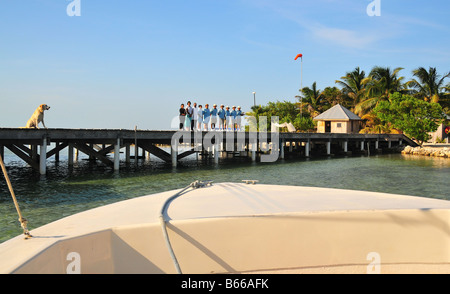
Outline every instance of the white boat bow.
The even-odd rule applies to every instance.
[[[429,198],[359,191],[309,187],[235,183],[218,183],[201,188],[190,188],[175,197],[181,190],[171,191],[130,199],[79,213],[31,230],[33,238],[26,240],[19,236],[0,244],[0,273],[177,273],[170,247],[182,273],[366,273],[372,271],[384,273],[450,273],[450,201]],[[167,200],[170,200],[163,211],[169,246],[164,237],[160,215]]]

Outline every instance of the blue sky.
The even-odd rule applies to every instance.
[[[315,80],[320,89],[335,85],[335,80],[358,66],[367,72],[374,66],[404,67],[400,74],[411,79],[411,71],[419,66],[436,67],[441,74],[450,71],[450,1],[380,0],[381,16],[368,17],[366,10],[371,0],[164,0],[81,0],[81,15],[69,17],[65,10],[72,0],[0,0],[0,127],[23,127],[38,104],[46,103],[52,107],[44,116],[48,128],[104,128],[133,129],[136,124],[139,129],[171,129],[171,119],[177,114],[180,103],[190,100],[200,103],[238,105],[247,111],[253,104],[252,91],[256,92],[257,104],[265,104],[269,101],[294,101],[300,87],[300,60],[293,61],[298,52],[303,54],[303,86],[310,86]]]

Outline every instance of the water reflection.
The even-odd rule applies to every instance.
[[[141,161],[138,165],[122,163],[120,172],[115,172],[100,163],[92,162],[82,158],[69,168],[66,160],[62,155],[59,163],[49,160],[47,176],[43,176],[13,156],[6,154],[5,161],[18,200],[23,214],[29,221],[30,229],[78,212],[103,205],[131,198],[183,187],[196,180],[212,180],[216,182],[240,182],[245,179],[259,180],[262,184],[296,185],[372,191],[445,199],[450,200],[450,193],[448,189],[448,180],[450,173],[450,159],[410,156],[404,156],[396,154],[353,157],[284,160],[276,163],[254,163],[246,159],[224,160],[218,165],[186,158],[175,170],[170,165],[152,157],[150,161]],[[0,179],[0,243],[21,233],[15,209],[5,181]]]

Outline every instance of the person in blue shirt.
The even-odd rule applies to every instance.
[[[228,130],[229,127],[231,122],[230,115],[231,117],[230,108],[229,106],[226,107],[225,116],[225,130]]]
[[[236,129],[240,131],[241,129],[241,117],[245,115],[246,114],[242,111],[240,106],[239,105],[237,109],[236,124]]]
[[[216,128],[217,119],[217,115],[218,111],[216,103],[215,105],[214,103],[213,108],[211,111],[211,130],[215,130]]]
[[[205,109],[203,111],[203,117],[204,131],[208,131],[209,127],[208,126],[210,121],[210,117],[211,113],[209,108],[209,104],[205,104]]]
[[[224,107],[224,106],[222,103],[218,112],[219,120],[219,130],[224,130],[224,126],[225,122],[226,114]]]
[[[231,114],[230,112],[231,118],[231,130],[234,131],[236,130],[236,119],[237,115],[236,106],[233,106],[232,109]]]

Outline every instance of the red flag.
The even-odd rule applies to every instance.
[[[300,56],[301,59],[303,55],[302,54],[298,54],[295,58],[296,61]]]

